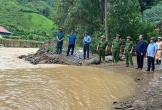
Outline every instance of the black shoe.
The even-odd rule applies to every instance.
[[[156,64],[154,65],[158,65],[159,64],[159,60],[156,60]]]
[[[161,64],[161,60],[159,60],[159,66]]]
[[[145,70],[146,72],[150,72],[150,70]]]

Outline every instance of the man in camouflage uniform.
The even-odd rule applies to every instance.
[[[133,49],[133,42],[131,41],[131,37],[129,36],[128,35],[127,40],[125,47],[124,53],[126,56],[126,67],[129,67],[129,62],[132,67],[133,65],[132,55]]]
[[[105,36],[101,36],[101,42],[100,40],[96,50],[98,51],[99,57],[99,63],[101,63],[101,57],[104,63],[105,63],[105,51],[107,51],[108,47],[108,42],[105,40]]]
[[[114,65],[118,62],[119,58],[119,54],[121,50],[121,47],[122,43],[120,39],[119,38],[120,35],[118,33],[116,36],[116,39],[113,40],[112,45],[111,51],[112,53],[112,63],[113,61],[112,65]]]

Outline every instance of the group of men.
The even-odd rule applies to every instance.
[[[147,43],[143,40],[143,36],[141,34],[139,37],[139,42],[137,44],[136,51],[135,53],[137,57],[137,67],[136,69],[142,70],[143,68],[144,58],[146,55],[147,59],[147,70],[145,71],[150,71],[150,69],[153,73],[155,69],[155,61],[156,59],[156,64],[161,64],[162,54],[162,44],[161,37],[158,37],[157,43],[156,41],[155,43],[155,38],[153,37],[150,38],[150,42],[147,48]],[[119,59],[119,53],[122,52],[122,42],[119,37],[121,35],[117,34],[115,39],[113,40],[111,49],[112,55],[112,64],[113,66],[117,64]],[[125,54],[126,62],[126,67],[132,66],[133,68],[133,61],[132,56],[134,48],[133,41],[132,41],[130,36],[128,36],[127,39],[125,46],[124,51],[123,53]],[[105,57],[104,59],[105,53],[106,50],[107,52],[107,47],[109,47],[105,45],[107,45],[105,39],[105,37],[101,36],[101,42],[99,43],[97,47],[97,52],[99,49],[99,59],[101,62],[101,57],[105,63]]]
[[[60,28],[58,33],[56,35],[56,54],[62,54],[63,42],[65,36],[63,32],[62,28]],[[75,33],[73,29],[71,32],[71,33],[68,38],[68,48],[66,56],[69,56],[70,49],[71,51],[71,55],[73,55],[75,46],[76,46],[76,42],[77,36],[73,33]],[[89,47],[91,42],[91,38],[88,34],[88,32],[86,32],[84,33],[83,44],[84,44],[83,49],[84,55],[84,59],[88,59],[89,57]]]
[[[143,40],[143,36],[141,34],[139,37],[139,41],[137,44],[136,48],[137,64],[137,68],[135,68],[141,70],[143,69],[144,57],[147,56],[147,70],[145,71],[150,71],[151,68],[152,73],[155,69],[155,61],[156,59],[156,64],[161,64],[162,50],[162,44],[161,37],[158,37],[157,43],[156,41],[155,43],[155,38],[153,37],[150,38],[150,42],[147,48],[147,43]],[[122,42],[119,34],[117,34],[115,39],[112,42],[111,50],[112,54],[112,66],[116,65],[117,64],[119,59],[119,55],[122,51]],[[128,36],[126,42],[124,50],[124,52],[126,60],[126,67],[132,66],[133,68],[133,61],[132,56],[134,48],[134,44],[130,36]],[[100,63],[103,62],[105,63],[105,51],[108,51],[108,40],[107,42],[105,36],[101,36],[101,38],[97,46],[96,52],[97,50],[99,57],[99,61]],[[84,44],[83,49],[83,57],[84,59],[88,59],[89,57],[89,49],[91,41],[92,41],[90,35],[89,37],[88,32],[86,32],[84,33],[83,44]],[[56,54],[60,54],[62,53],[62,49],[64,37],[63,29],[62,31],[61,27],[59,31],[56,35],[56,41],[57,39],[56,46]],[[69,53],[71,49],[71,55],[73,55],[77,37],[76,36],[74,33],[73,29],[71,32],[71,33],[68,38],[68,47],[67,54],[65,55],[69,56]]]

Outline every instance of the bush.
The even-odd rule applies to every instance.
[[[10,36],[9,39],[20,39],[22,37],[18,36]]]

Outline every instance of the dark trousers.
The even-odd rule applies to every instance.
[[[137,64],[138,66],[137,67],[142,69],[143,67],[144,55],[141,55],[141,53],[137,53]]]
[[[151,67],[152,67],[152,71],[154,71],[155,67],[154,61],[156,60],[152,57],[148,56],[147,57],[147,69],[149,72]]]
[[[84,51],[84,60],[86,57],[87,56],[88,59],[89,57],[89,44],[84,44],[83,53]],[[87,54],[88,55],[86,55],[86,54]]]
[[[69,44],[68,46],[67,55],[68,56],[71,48],[72,50],[71,51],[71,55],[73,55],[74,51],[74,46],[75,48],[74,44]]]
[[[57,42],[56,45],[56,54],[62,54],[62,52],[63,42]]]

